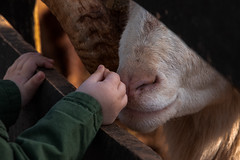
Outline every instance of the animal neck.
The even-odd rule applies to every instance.
[[[210,106],[206,106],[204,109],[197,113],[190,115],[174,119],[168,122],[164,126],[164,130],[167,141],[169,155],[170,159],[235,159],[237,155],[240,158],[240,130],[240,96],[238,92],[234,89],[231,90],[233,91],[226,95],[229,97],[223,99],[223,101],[214,104]]]

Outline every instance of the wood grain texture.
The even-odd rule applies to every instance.
[[[94,72],[99,64],[103,64],[111,70],[116,71],[118,64],[118,45],[122,31],[126,21],[127,12],[128,0],[121,1],[117,0],[42,0],[48,6],[50,10],[56,17],[64,30],[68,35],[71,41],[82,61],[85,65],[87,69],[90,73]]]

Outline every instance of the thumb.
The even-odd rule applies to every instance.
[[[38,72],[25,83],[24,88],[25,94],[21,95],[23,96],[22,99],[22,104],[23,106],[29,102],[34,95],[37,90],[44,80],[45,78],[45,74],[41,71]]]
[[[96,82],[101,81],[104,79],[104,75],[105,67],[103,65],[99,65],[97,69],[89,78],[89,80]]]

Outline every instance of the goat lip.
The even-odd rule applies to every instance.
[[[146,117],[150,117],[161,114],[163,112],[168,109],[172,106],[174,105],[177,100],[177,96],[174,100],[167,105],[159,109],[155,110],[142,110],[128,107],[124,108],[125,112],[127,112],[129,114],[133,115],[135,117],[140,117],[138,118]]]
[[[130,108],[125,108],[125,111],[130,114],[133,115],[135,116],[133,117],[141,117],[139,118],[149,116],[153,116],[160,113],[166,109],[168,108],[165,107],[163,108],[158,110],[148,111],[138,110]]]

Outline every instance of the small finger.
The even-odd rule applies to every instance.
[[[14,63],[15,63],[16,67],[15,69],[19,70],[23,70],[22,69],[29,57],[33,54],[35,53],[30,52],[32,53],[27,53],[23,54],[17,59],[16,60]]]
[[[54,60],[50,58],[45,57],[50,63],[54,63]]]
[[[109,69],[106,69],[104,72],[104,77],[105,79],[110,72]]]
[[[53,63],[50,62],[54,62],[53,61],[47,58],[40,55],[33,55],[27,58],[22,68],[22,72],[26,74],[26,77],[32,76],[32,75],[36,70],[39,67],[44,67],[49,69],[53,68]]]
[[[97,69],[88,79],[89,80],[96,82],[102,81],[104,77],[104,75],[105,67],[103,65],[99,65]]]
[[[26,65],[28,67],[26,68],[30,68],[34,67],[28,64],[34,64],[35,60],[33,59],[37,59],[40,55],[39,53],[33,52],[27,52],[29,53],[22,54],[16,61],[16,65],[17,65],[16,69],[18,70],[22,70]],[[34,70],[36,69],[31,69]]]
[[[44,57],[40,55],[36,57],[34,57],[34,61],[36,62],[38,68],[39,67],[44,67],[49,69],[54,67],[53,66],[54,60],[46,57]]]
[[[52,69],[54,67],[53,62],[47,61],[45,62],[41,65],[38,65],[38,67],[43,67],[48,69]]]
[[[114,72],[110,72],[107,76],[104,81],[109,82],[110,82],[115,85],[117,85],[117,87],[118,87],[121,81],[120,80],[120,76],[116,73]]]
[[[27,87],[34,88],[38,88],[45,78],[45,74],[41,71],[38,72],[29,79],[25,84]]]
[[[21,61],[23,60],[21,59],[24,59],[28,57],[29,53],[25,53],[27,54],[23,54],[18,57],[15,61],[17,63]],[[32,54],[32,53],[31,52],[31,54]]]
[[[34,93],[38,88],[44,80],[45,78],[45,74],[41,71],[38,72],[29,79],[25,84],[25,88],[28,90],[32,93]]]
[[[32,97],[36,92],[40,85],[41,85],[45,78],[45,74],[41,71],[38,72],[29,79],[24,85],[24,90],[26,93],[27,97],[23,97],[25,98],[22,100],[22,105],[24,106],[30,101]]]

